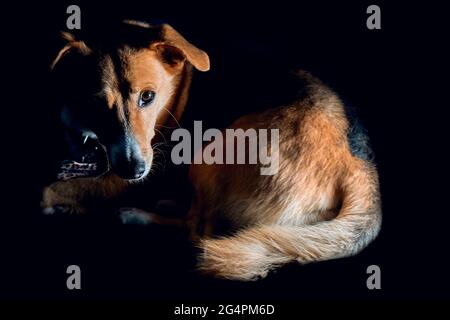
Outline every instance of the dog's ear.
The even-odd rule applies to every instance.
[[[186,60],[200,71],[208,71],[210,68],[210,62],[207,53],[199,49],[190,43],[180,34],[168,24],[162,24],[160,27],[160,40],[152,43],[151,47],[160,53],[163,59],[170,64],[180,64]]]
[[[55,58],[51,64],[50,68],[53,70],[55,66],[59,63],[59,61],[71,51],[76,50],[82,54],[87,55],[92,52],[91,51],[89,47],[82,41],[76,40],[74,36],[70,33],[66,32],[61,32],[61,35],[63,39],[66,43],[64,47],[60,50]]]

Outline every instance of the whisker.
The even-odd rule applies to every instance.
[[[170,114],[175,121],[179,128],[181,128],[181,126],[178,121],[175,117],[167,108],[163,107],[162,108]]]
[[[155,149],[160,152],[157,153],[158,157],[160,155],[163,157],[164,161],[165,164],[167,161],[167,159],[166,159],[164,151],[163,151],[159,149]]]
[[[156,124],[155,126],[164,128],[169,129],[174,129],[177,127],[171,127],[163,125]]]
[[[164,172],[166,167],[167,160],[162,150],[156,147],[155,149],[154,147],[155,155],[151,170],[150,172],[154,173],[156,170]],[[162,159],[159,157],[162,156],[163,158],[163,162],[159,162],[158,160]]]
[[[155,131],[161,135],[165,143],[167,143],[167,141],[165,137],[161,131],[155,128],[154,129]]]
[[[167,143],[160,142],[158,143],[154,143],[156,144],[152,145],[152,148],[157,148],[161,146],[165,146],[166,144]]]

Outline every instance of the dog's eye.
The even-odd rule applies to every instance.
[[[139,107],[143,107],[147,106],[153,102],[155,96],[155,92],[150,90],[145,90],[140,93],[139,101],[138,103]]]

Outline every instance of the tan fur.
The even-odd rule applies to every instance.
[[[233,279],[250,280],[265,276],[273,268],[291,261],[305,263],[343,257],[357,253],[377,235],[380,226],[381,216],[377,174],[373,165],[353,156],[347,142],[348,125],[342,103],[332,91],[306,73],[300,73],[309,83],[309,97],[291,105],[244,117],[233,123],[232,128],[280,128],[280,168],[278,174],[271,176],[261,176],[257,165],[191,165],[191,177],[196,190],[196,198],[190,214],[195,239],[201,238],[199,245],[203,252],[199,269],[217,276]],[[236,231],[234,236],[213,238],[216,220],[229,219]]]

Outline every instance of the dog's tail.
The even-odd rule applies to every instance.
[[[332,220],[320,222],[312,225],[291,226],[283,225],[263,225],[243,230],[230,237],[203,240],[200,245],[203,253],[201,258],[200,269],[207,273],[211,273],[220,277],[239,280],[254,280],[265,275],[273,268],[295,260],[303,264],[311,262],[339,258],[356,254],[371,242],[378,234],[381,224],[381,210],[377,174],[373,165],[366,162],[360,161],[361,166],[350,174],[346,175],[341,184],[343,193],[342,203],[338,215]]]

